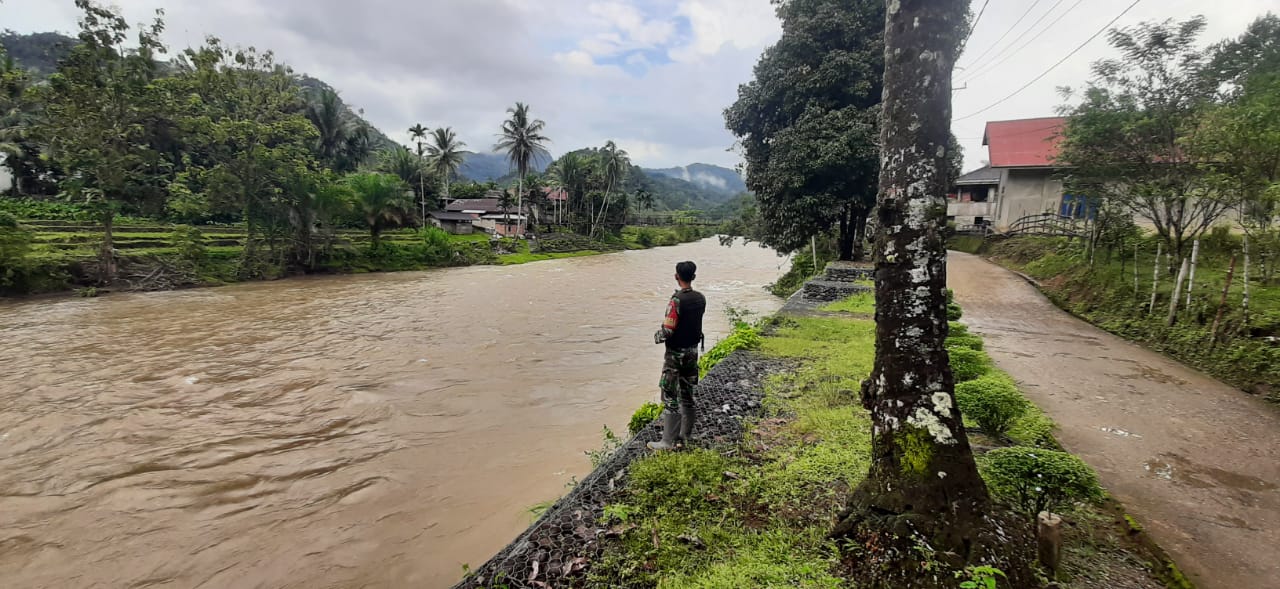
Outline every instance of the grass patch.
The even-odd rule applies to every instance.
[[[822,306],[819,310],[833,312],[842,312],[865,315],[873,315],[875,307],[875,296],[874,292],[859,292],[839,301]]]
[[[874,323],[865,319],[803,318],[777,321],[759,343],[759,353],[800,360],[797,370],[771,378],[766,384],[766,402],[770,416],[749,426],[742,445],[729,457],[713,450],[658,454],[635,461],[625,496],[606,510],[611,524],[627,530],[592,569],[592,582],[601,586],[687,588],[790,587],[834,588],[848,585],[837,573],[838,549],[825,538],[831,519],[843,505],[847,492],[865,476],[869,458],[870,422],[855,393],[856,383],[869,373],[873,354]]]

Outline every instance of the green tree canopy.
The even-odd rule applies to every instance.
[[[783,251],[795,251],[805,246],[812,235],[837,229],[842,260],[852,258],[868,213],[874,204],[879,158],[876,148],[877,109],[882,93],[884,61],[883,30],[885,4],[877,0],[793,0],[775,3],[784,30],[781,39],[766,51],[754,68],[754,80],[739,87],[738,100],[725,111],[726,125],[738,138],[747,165],[746,183],[756,195],[763,243]]]

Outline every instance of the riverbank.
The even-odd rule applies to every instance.
[[[866,294],[860,294],[803,316],[774,316],[753,324],[740,323],[733,334],[705,355],[704,369],[711,369],[695,397],[701,408],[698,429],[707,431],[688,452],[651,454],[642,445],[660,435],[657,424],[648,424],[513,543],[463,581],[458,587],[592,586],[597,587],[844,587],[859,581],[851,577],[852,561],[883,557],[873,546],[841,545],[826,538],[835,517],[869,467],[870,421],[856,391],[873,366],[875,326]],[[1057,574],[1061,588],[1160,588],[1159,575],[1178,576],[1136,524],[1113,505],[1095,502],[1102,490],[1079,482],[1093,480],[1088,467],[1058,449],[1050,423],[983,354],[982,340],[956,323],[948,343],[954,368],[964,384],[960,402],[989,487],[999,499],[1018,504],[1009,468],[1011,456],[1046,476],[1036,483],[1065,500],[1054,509],[1064,513],[1064,561]],[[932,572],[980,581],[973,571],[949,571],[923,546],[920,558]],[[1005,419],[990,420],[992,399],[1003,399]],[[724,433],[725,415],[738,425]]]
[[[1168,272],[1171,266],[1162,259],[1158,276],[1153,279],[1156,244],[1150,236],[1139,243],[1136,274],[1133,245],[1125,253],[1098,251],[1091,262],[1082,243],[1059,238],[1022,237],[995,241],[967,238],[950,243],[954,250],[978,254],[1002,266],[1033,278],[1042,292],[1059,307],[1111,333],[1139,343],[1207,373],[1246,392],[1280,404],[1280,286],[1266,282],[1265,272],[1254,271],[1249,277],[1247,310],[1245,300],[1242,246],[1239,237],[1218,231],[1203,240],[1191,294],[1181,288],[1178,307],[1170,320],[1169,310],[1176,276]],[[1237,256],[1237,265],[1232,273],[1232,256]],[[1232,283],[1223,298],[1229,275]]]
[[[595,238],[569,233],[546,233],[529,240],[494,239],[484,234],[452,235],[435,228],[383,231],[376,244],[367,232],[343,229],[330,236],[311,261],[285,260],[285,242],[278,235],[256,244],[256,256],[246,257],[246,230],[240,225],[194,227],[164,224],[142,219],[121,219],[113,237],[120,276],[110,288],[97,284],[98,247],[102,229],[91,224],[62,220],[27,220],[14,227],[0,227],[0,297],[74,292],[82,296],[96,296],[112,291],[168,290],[213,286],[256,280],[272,280],[306,274],[338,274],[405,271],[477,265],[508,265],[688,243],[711,236],[710,228],[689,225],[666,227],[629,227]]]

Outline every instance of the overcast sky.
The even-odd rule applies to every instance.
[[[534,115],[545,120],[553,154],[614,139],[639,164],[653,168],[701,162],[732,166],[739,163],[721,116],[764,48],[776,41],[781,31],[768,0],[194,0],[116,0],[130,22],[144,22],[159,7],[166,9],[167,40],[173,50],[195,45],[211,33],[230,43],[271,50],[297,70],[324,80],[393,139],[409,142],[404,130],[415,123],[454,127],[472,150],[489,150],[507,107],[519,100],[530,104]],[[1109,54],[1102,36],[1017,96],[973,117],[960,119],[999,100],[1034,78],[1123,11],[1130,0],[991,0],[958,64],[954,130],[966,149],[966,169],[977,167],[987,156],[980,139],[985,121],[1052,115],[1061,101],[1054,88],[1084,85],[1090,62]],[[1116,25],[1204,14],[1210,19],[1204,41],[1237,35],[1257,16],[1277,6],[1277,0],[1143,0]],[[78,14],[71,0],[6,0],[0,4],[0,27],[26,32],[54,30],[74,34]],[[975,13],[985,0],[973,0]]]

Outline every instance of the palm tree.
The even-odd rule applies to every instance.
[[[545,122],[539,119],[530,119],[528,106],[518,101],[515,106],[506,110],[511,117],[503,123],[499,142],[494,146],[495,151],[506,152],[509,162],[518,174],[517,209],[522,208],[524,179],[531,167],[540,159],[550,155],[544,144],[550,141],[547,137],[541,134],[545,126]]]
[[[380,153],[377,170],[392,174],[411,186],[415,184],[425,185],[425,177],[430,174],[423,160],[414,155],[409,149],[398,145]],[[422,219],[425,225],[425,208]],[[423,198],[425,204],[425,194]]]
[[[467,152],[462,150],[467,146],[464,142],[459,141],[454,131],[450,127],[436,129],[431,133],[432,144],[426,147],[430,156],[429,166],[436,175],[443,177],[444,190],[443,199],[446,203],[449,199],[449,189],[450,181],[464,161]]]
[[[619,150],[614,142],[610,139],[599,152],[599,163],[606,185],[604,200],[599,216],[593,223],[591,234],[594,237],[608,210],[610,196],[613,190],[625,180],[630,164],[629,156],[625,150]]]
[[[346,179],[347,185],[354,194],[354,206],[357,212],[361,214],[369,228],[373,247],[377,248],[380,244],[380,233],[389,225],[403,222],[406,212],[412,208],[411,187],[395,175],[384,173],[368,172],[349,175]]]
[[[418,123],[408,129],[411,139],[416,143],[417,149],[417,155],[420,160],[424,158],[424,141],[428,133],[428,129],[421,124]],[[424,181],[420,177],[419,184],[419,194],[422,201],[422,221],[424,228],[426,224],[426,206],[425,185]]]
[[[562,156],[549,170],[552,183],[568,192],[569,201],[566,203],[572,215],[576,209],[580,209],[586,192],[586,187],[589,174],[589,162],[581,153],[569,153]],[[590,211],[588,217],[595,211]]]
[[[318,132],[315,147],[315,151],[321,161],[332,168],[347,140],[348,126],[343,114],[341,102],[336,92],[329,89],[323,89],[311,94],[305,105],[305,114]]]

